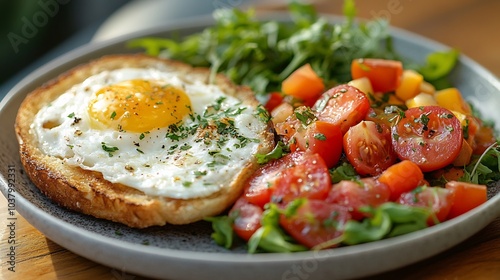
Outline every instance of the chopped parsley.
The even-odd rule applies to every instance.
[[[312,123],[316,120],[316,117],[310,108],[303,106],[296,108],[294,112],[297,118],[301,123],[304,127],[305,127]]]
[[[188,150],[192,148],[192,146],[186,143],[180,147],[180,150],[184,151]]]
[[[113,157],[113,153],[119,150],[118,147],[111,146],[107,146],[104,142],[101,142],[101,146],[104,151],[108,153],[109,157]]]
[[[326,141],[327,139],[325,135],[321,133],[316,133],[315,135],[314,133],[314,138],[322,141]]]
[[[257,109],[256,113],[259,119],[264,123],[266,123],[270,121],[271,120],[271,116],[265,107],[261,104],[259,104],[257,108]]]
[[[203,176],[207,175],[207,171],[194,171],[194,174],[197,178]]]

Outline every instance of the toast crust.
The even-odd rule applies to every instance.
[[[217,192],[209,196],[191,199],[177,199],[147,195],[140,191],[121,184],[112,183],[104,179],[99,172],[85,170],[79,167],[66,164],[62,159],[44,154],[38,147],[38,141],[30,131],[30,127],[38,111],[76,84],[83,82],[87,78],[102,71],[128,67],[174,69],[188,80],[200,80],[208,84],[210,73],[208,68],[195,68],[183,63],[140,54],[132,55],[114,55],[106,56],[75,68],[46,83],[29,94],[21,105],[16,119],[15,130],[18,138],[21,161],[30,179],[45,195],[58,204],[69,209],[96,217],[121,223],[137,228],[169,224],[188,224],[210,216],[218,215],[230,206],[242,193],[245,182],[258,167],[255,156],[251,155],[250,161],[227,185]],[[219,74],[214,78],[214,83],[222,88],[226,94],[234,96],[246,104],[255,106],[259,104],[251,90],[247,87],[234,85],[228,78]],[[261,132],[260,141],[257,153],[268,153],[274,147],[274,136],[270,122],[266,130]]]

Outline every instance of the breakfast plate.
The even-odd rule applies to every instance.
[[[19,105],[28,93],[40,85],[75,66],[107,54],[129,53],[138,51],[126,48],[126,42],[134,38],[149,36],[167,37],[190,34],[201,30],[213,22],[209,19],[201,19],[187,24],[181,23],[127,35],[107,41],[93,43],[66,54],[31,73],[11,90],[0,104],[0,180],[1,191],[6,197],[10,188],[15,190],[16,211],[50,239],[69,250],[94,261],[129,273],[156,278],[183,279],[291,279],[347,278],[363,277],[398,268],[432,256],[454,246],[479,231],[500,215],[500,189],[499,184],[489,190],[489,201],[461,216],[429,228],[401,236],[370,243],[333,249],[288,254],[278,253],[247,254],[244,245],[240,244],[230,251],[218,246],[210,238],[212,230],[209,223],[199,222],[190,225],[154,227],[140,230],[66,210],[51,202],[28,179],[19,160],[18,146],[14,131],[14,122]],[[465,56],[461,56],[458,65],[451,75],[452,82],[482,114],[485,119],[500,120],[500,81],[485,69]],[[416,61],[423,61],[429,52],[448,49],[446,46],[398,29],[391,29],[396,50],[407,58]],[[15,182],[9,181],[10,175],[15,168]],[[275,20],[284,15],[272,15]],[[496,129],[500,130],[498,122]]]

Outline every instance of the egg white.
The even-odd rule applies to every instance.
[[[208,196],[218,191],[230,182],[250,160],[250,156],[257,152],[259,134],[266,128],[266,124],[258,117],[256,108],[242,104],[238,99],[226,94],[220,87],[195,81],[186,82],[179,74],[152,69],[126,68],[100,73],[88,78],[82,83],[74,86],[55,100],[48,106],[43,107],[36,116],[31,129],[39,141],[41,150],[47,155],[61,158],[65,163],[86,169],[100,172],[106,180],[131,187],[150,195],[182,199],[187,199]],[[105,86],[133,79],[140,79],[161,81],[182,88],[191,100],[192,114],[184,117],[183,123],[173,127],[160,128],[142,133],[121,132],[112,129],[98,130],[90,127],[87,106],[93,93]],[[231,124],[224,130],[216,124],[226,117],[224,124]],[[212,116],[205,116],[207,108],[215,106],[220,110],[208,110]],[[203,129],[206,123],[211,124]],[[47,128],[48,123],[54,124]]]

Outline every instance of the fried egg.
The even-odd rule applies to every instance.
[[[245,104],[233,96],[226,94],[221,87],[199,81],[190,81],[178,73],[142,68],[123,68],[99,73],[72,87],[38,112],[30,129],[37,137],[41,150],[47,155],[61,158],[67,164],[98,172],[108,181],[125,185],[141,191],[148,195],[161,196],[179,199],[189,199],[212,195],[229,183],[235,175],[249,163],[251,155],[255,154],[259,145],[259,134],[266,129],[267,123],[259,117],[259,109]]]

